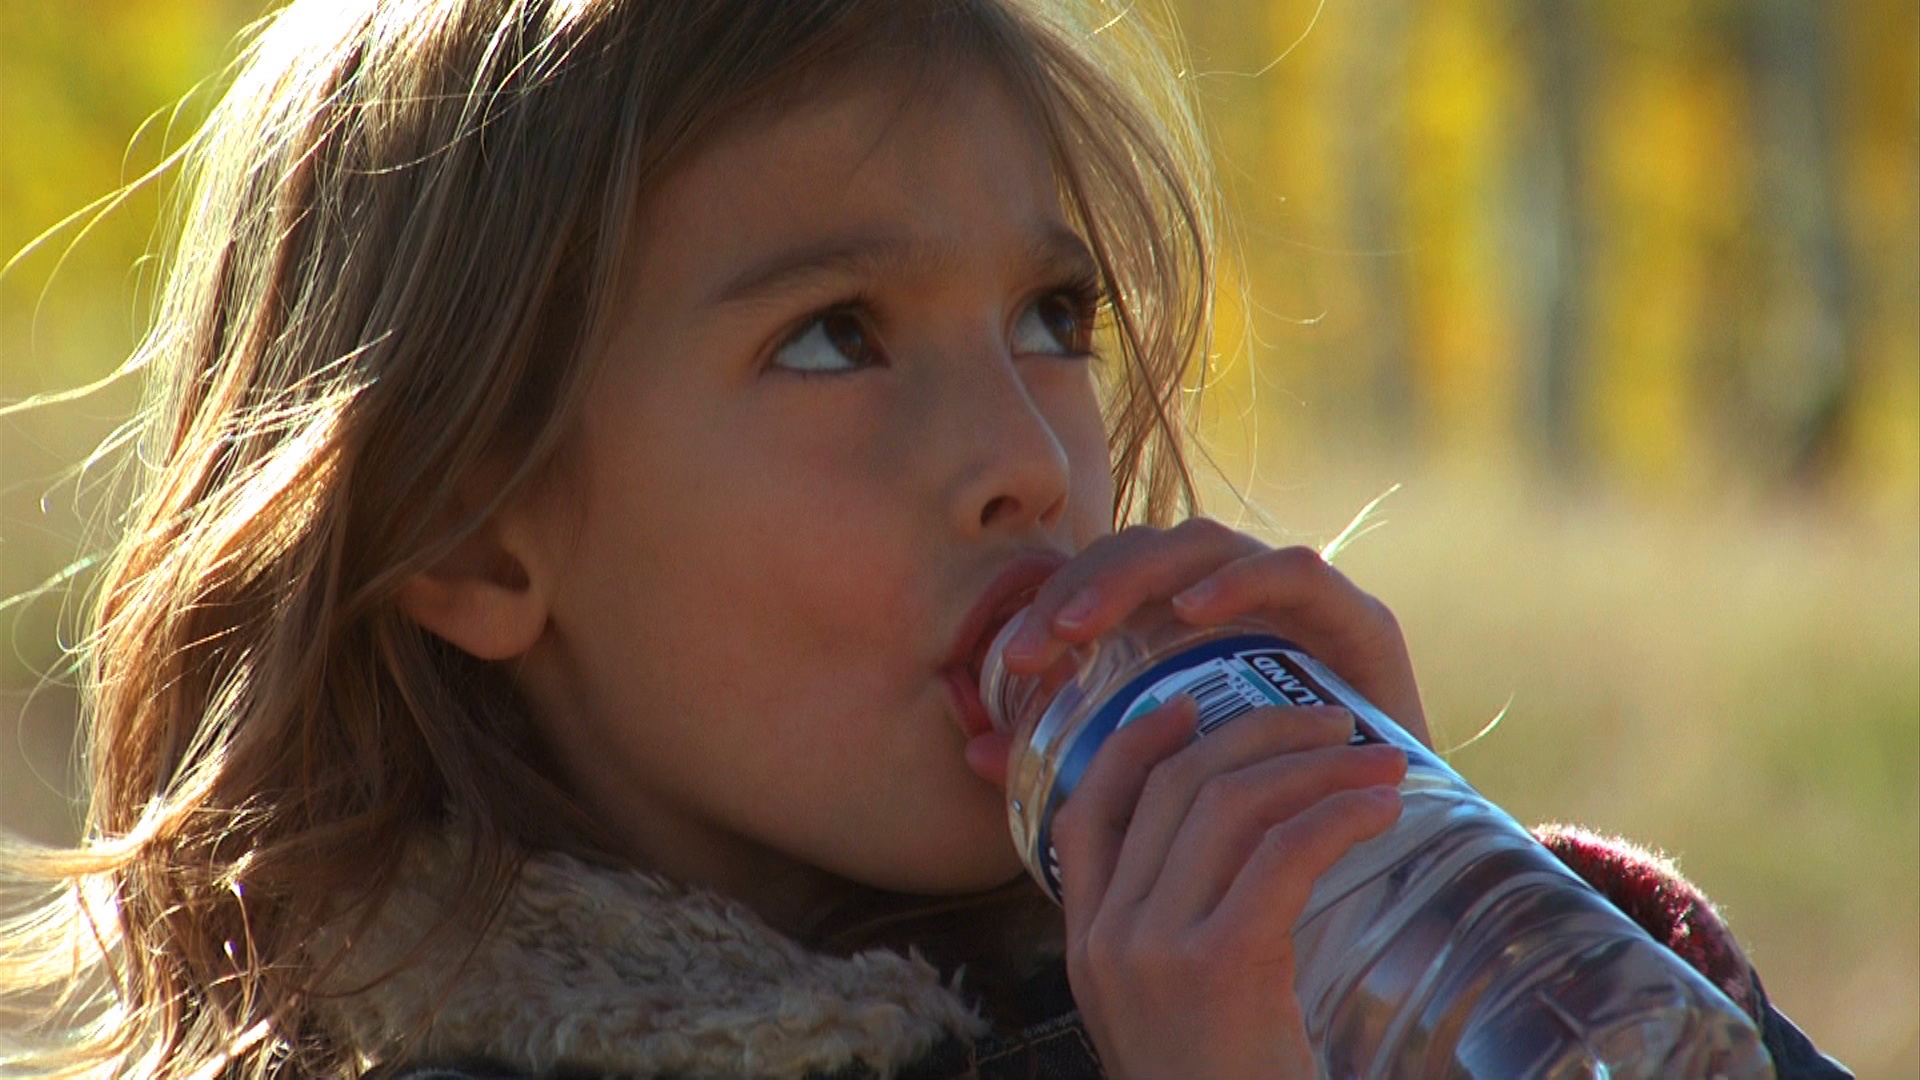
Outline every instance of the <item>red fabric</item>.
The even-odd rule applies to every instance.
[[[1750,964],[1711,902],[1667,858],[1618,837],[1603,836],[1574,826],[1550,824],[1534,828],[1534,835],[1582,878],[1608,898],[1653,937],[1687,961],[1758,1021],[1764,1005]]]

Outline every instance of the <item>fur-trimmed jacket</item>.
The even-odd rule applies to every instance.
[[[421,932],[444,907],[448,856],[423,853],[379,918],[339,946],[344,981],[381,972],[398,956],[410,957],[399,973],[326,1000],[326,1020],[377,1073],[409,1080],[607,1076],[774,1080],[944,1080],[948,1078],[1098,1080],[1105,1075],[1075,1008],[1057,948],[1036,947],[1035,963],[984,1001],[963,969],[947,971],[914,950],[867,949],[847,955],[809,949],[778,933],[737,903],[638,872],[601,869],[559,855],[530,858],[484,936],[457,948],[420,948]],[[1850,1077],[1770,1005],[1757,976],[1713,907],[1665,861],[1630,845],[1574,829],[1546,828],[1537,833],[1565,862],[1716,984],[1761,1025],[1780,1080],[1830,1080]]]

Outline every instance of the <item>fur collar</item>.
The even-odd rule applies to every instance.
[[[477,944],[423,949],[420,944],[459,876],[447,846],[416,850],[399,891],[367,928],[316,941],[316,954],[340,961],[330,984],[342,989],[316,1003],[326,1026],[342,1035],[367,1064],[489,1061],[535,1073],[562,1065],[626,1074],[779,1079],[841,1069],[857,1059],[884,1076],[917,1059],[948,1034],[976,1037],[988,1026],[922,956],[877,950],[844,958],[808,951],[735,902],[642,873],[592,867],[562,855],[536,855],[527,862],[501,909]],[[379,979],[397,960],[420,956],[391,978]]]

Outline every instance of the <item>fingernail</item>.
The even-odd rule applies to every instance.
[[[1098,606],[1098,597],[1089,591],[1084,591],[1072,599],[1055,617],[1056,625],[1067,628],[1076,628],[1085,624]]]
[[[1217,593],[1217,584],[1210,579],[1198,583],[1175,595],[1173,602],[1176,606],[1189,607],[1202,605]]]
[[[1030,660],[1036,656],[1046,635],[1044,629],[1028,617],[1028,612],[1024,610],[1016,616],[1020,624],[1007,644],[1004,651],[1008,659],[1021,660]]]
[[[1362,795],[1385,808],[1397,807],[1402,802],[1402,794],[1396,785],[1375,785],[1360,790]]]

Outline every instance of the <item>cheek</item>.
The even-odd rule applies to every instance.
[[[724,533],[727,542],[690,545],[705,553],[706,579],[681,585],[690,599],[703,593],[722,597],[731,617],[732,631],[767,652],[767,662],[794,662],[826,667],[856,666],[911,639],[915,581],[924,575],[924,566],[913,558],[911,526],[885,488],[788,475],[743,500]]]
[[[1113,459],[1108,433],[1095,397],[1089,386],[1084,401],[1056,426],[1056,434],[1068,455],[1072,486],[1070,512],[1073,535],[1079,548],[1113,531],[1114,501]]]

